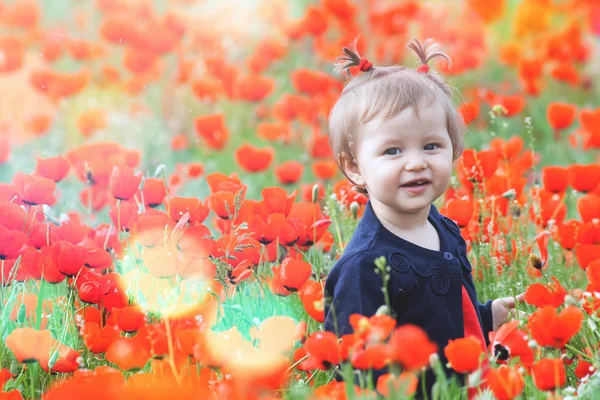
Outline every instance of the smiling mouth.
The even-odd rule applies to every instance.
[[[420,180],[411,182],[408,183],[400,186],[403,187],[417,187],[426,185],[432,182],[429,181],[427,180]]]

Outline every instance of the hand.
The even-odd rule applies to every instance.
[[[524,303],[524,292],[515,297],[511,297],[499,298],[493,301],[491,307],[493,322],[493,331],[495,331],[501,327],[508,319],[508,315],[519,318],[527,314],[523,313],[525,312],[514,310],[517,303]]]

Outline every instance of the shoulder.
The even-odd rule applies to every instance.
[[[433,204],[431,207],[431,214],[434,218],[440,222],[443,227],[451,231],[456,234],[461,235],[460,229],[456,222],[448,217],[440,213]]]
[[[326,281],[326,285],[330,290],[337,285],[338,281],[361,279],[377,275],[375,271],[376,266],[374,261],[378,258],[387,255],[371,251],[361,251],[359,252],[353,252],[350,254],[344,254],[333,267],[328,276]]]
[[[362,251],[358,252],[353,252],[352,254],[344,255],[334,266],[330,274],[339,275],[343,275],[354,272],[361,272],[365,269],[375,269],[375,260],[382,256],[387,256],[386,254],[375,252],[377,251]]]

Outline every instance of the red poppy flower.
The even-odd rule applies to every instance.
[[[269,281],[269,287],[273,293],[279,296],[290,296],[291,292],[286,289],[283,285],[281,281],[281,267],[282,266],[279,265],[271,267],[272,275],[271,279]]]
[[[84,269],[79,275],[76,281],[75,280],[78,295],[82,302],[90,304],[99,304],[108,293],[114,290],[118,282],[117,273],[111,273],[104,275],[99,274],[92,270],[88,269]]]
[[[450,340],[448,344],[444,349],[444,353],[452,367],[457,373],[470,373],[479,369],[481,356],[483,354],[483,350],[481,342],[473,336],[468,336],[470,337],[461,338],[454,340]]]
[[[459,167],[461,171],[468,180],[476,182],[481,182],[491,177],[495,172],[498,167],[498,156],[496,152],[490,150],[477,152],[472,149],[466,149],[461,157],[459,161]]]
[[[240,190],[244,190],[248,187],[241,182],[236,173],[233,173],[228,176],[220,172],[216,172],[208,175],[206,177],[207,182],[209,186],[211,193],[215,193],[223,191],[228,192],[236,193]]]
[[[542,177],[543,187],[547,190],[554,193],[560,193],[564,192],[567,188],[569,183],[569,169],[564,167],[556,166],[548,166],[543,168],[542,169]]]
[[[578,243],[581,244],[593,244],[596,240],[598,233],[592,223],[585,224],[580,221],[574,220],[569,220],[557,225],[558,241],[563,249],[570,250],[574,249]]]
[[[470,125],[472,121],[479,117],[480,107],[478,102],[474,101],[475,102],[467,102],[460,105],[457,110],[462,117],[465,125]]]
[[[569,306],[564,309],[558,315],[556,309],[551,306],[545,306],[532,314],[529,318],[528,326],[532,336],[540,346],[563,348],[573,336],[577,334],[581,326],[583,319],[583,315],[580,309],[574,306]]]
[[[290,75],[294,88],[297,92],[306,94],[313,96],[320,94],[323,94],[329,90],[331,85],[337,85],[337,82],[329,75],[321,71],[311,70],[302,68],[293,71]]]
[[[136,203],[132,202],[123,202],[119,205],[113,205],[108,212],[110,217],[113,224],[119,231],[123,231],[128,232],[136,222],[139,216],[138,211],[138,207]]]
[[[48,352],[50,354],[57,353],[57,358],[52,366],[50,368],[49,358],[38,361],[44,371],[52,373],[72,373],[79,368],[79,364],[76,360],[80,357],[80,353],[70,347],[56,341],[55,340],[51,350],[50,348]],[[57,342],[59,346],[55,346]]]
[[[313,173],[317,179],[328,180],[333,179],[337,175],[338,169],[337,163],[333,160],[318,160],[313,163],[312,168]]]
[[[304,347],[308,355],[312,358],[319,369],[326,370],[339,364],[343,361],[340,347],[337,338],[334,333],[325,331],[326,332],[316,332],[310,335],[306,340],[304,344]]]
[[[5,344],[8,349],[11,350],[18,362],[25,363],[32,363],[38,361],[49,360],[49,351],[54,341],[49,330],[37,330],[32,328],[24,327],[15,329],[5,338]]]
[[[23,209],[18,205],[12,202],[4,201],[0,201],[0,225],[10,230],[22,230],[25,217],[25,213]]]
[[[553,276],[552,279],[554,283],[545,285],[540,283],[531,284],[525,293],[524,298],[526,302],[539,308],[549,305],[553,307],[557,308],[564,303],[565,296],[567,295],[567,291],[563,288],[557,278]]]
[[[331,220],[322,215],[320,207],[318,203],[294,203],[288,217],[296,229],[299,237],[297,244],[300,246],[314,245],[323,235],[331,224]]]
[[[581,218],[584,223],[588,223],[593,221],[595,219],[600,219],[600,195],[591,194],[587,194],[577,199],[577,209]]]
[[[91,353],[98,354],[106,352],[113,341],[119,337],[119,331],[112,325],[105,325],[102,329],[98,323],[85,321],[81,328],[81,335],[84,341],[85,345]],[[86,309],[91,309],[91,307],[86,307]]]
[[[267,213],[271,214],[274,213],[281,213],[287,217],[290,212],[298,193],[295,189],[289,196],[284,189],[277,187],[266,187],[261,192],[263,199],[262,203],[266,209]]]
[[[473,215],[474,211],[473,201],[468,198],[454,198],[447,201],[444,214],[449,218],[456,222],[459,227],[463,228],[467,226]]]
[[[112,342],[106,353],[106,359],[120,368],[125,371],[136,369],[142,369],[151,357],[151,353],[146,345],[144,345],[143,340],[138,336],[133,337],[121,337]]]
[[[66,279],[66,276],[58,269],[56,264],[52,255],[53,250],[54,246],[45,246],[40,249],[41,256],[38,263],[38,274],[47,282],[52,284],[56,284],[60,283]]]
[[[495,332],[490,332],[490,352],[499,362],[504,363],[510,358],[514,358],[519,357],[521,363],[525,366],[530,366],[534,360],[534,355],[533,351],[528,345],[527,334],[518,329],[519,321],[511,321],[504,324]]]
[[[600,292],[600,259],[590,262],[586,270],[586,276],[588,279],[589,284],[587,290],[593,292]]]
[[[299,236],[294,225],[281,213],[276,213],[268,216],[267,220],[265,222],[260,216],[254,215],[244,219],[248,224],[249,229],[254,233],[254,237],[260,242],[264,244],[268,244],[277,241],[280,245],[291,246],[299,239]]]
[[[566,382],[566,375],[564,365],[562,359],[553,359],[543,358],[532,366],[532,374],[535,385],[539,390],[548,391],[564,386]]]
[[[109,191],[105,188],[100,187],[96,186],[92,186],[84,189],[80,192],[80,199],[82,206],[87,209],[91,206],[92,211],[99,211],[107,205],[111,199]],[[91,193],[91,200],[90,197],[90,191]]]
[[[0,224],[0,260],[15,259],[22,254],[25,249],[28,238],[23,232],[8,229]]]
[[[224,114],[214,114],[210,115],[198,116],[194,121],[194,124],[196,132],[206,143],[211,149],[222,150],[225,146],[229,136],[229,132],[226,126]]]
[[[382,369],[389,363],[388,354],[388,347],[384,344],[374,344],[364,348],[359,348],[354,350],[352,354],[351,361],[353,367],[361,370],[378,369]]]
[[[304,170],[303,164],[297,161],[286,161],[276,168],[275,169],[275,174],[279,182],[284,185],[290,185],[295,183],[299,181],[301,177]]]
[[[236,161],[243,170],[250,173],[261,172],[269,168],[274,158],[274,149],[270,147],[259,148],[249,144],[243,144],[235,150],[235,157]]]
[[[495,100],[497,104],[501,105],[505,110],[506,112],[505,117],[511,117],[517,115],[523,111],[526,105],[524,97],[520,95],[506,95],[502,96],[496,96]]]
[[[576,258],[579,264],[582,269],[586,269],[591,262],[599,258],[600,258],[600,245],[590,244],[582,244],[577,247],[576,252]]]
[[[596,371],[595,367],[590,363],[583,360],[580,360],[577,366],[574,371],[575,374],[580,380],[595,373]]]
[[[185,231],[177,243],[178,247],[185,255],[198,258],[207,257],[213,254],[216,247],[216,243],[211,237],[211,232],[205,225],[199,224],[185,230]]]
[[[568,128],[573,122],[576,116],[577,108],[574,104],[555,102],[551,102],[547,108],[547,118],[550,125],[555,131],[559,131]]]
[[[308,280],[299,288],[298,294],[304,306],[305,310],[309,316],[318,322],[323,323],[325,319],[324,312],[324,298],[323,285],[320,283],[312,280]]]
[[[284,259],[281,265],[281,280],[282,284],[288,291],[295,292],[309,279],[312,272],[312,265],[302,260],[296,260],[289,258]]]
[[[567,210],[563,196],[548,191],[544,189],[539,190],[534,188],[532,191],[533,198],[539,198],[539,210],[535,211],[532,207],[530,216],[537,221],[536,222],[546,228],[548,221],[553,220],[558,223],[562,222],[566,216]]]
[[[548,241],[551,234],[547,231],[542,231],[536,235],[535,240],[540,253],[540,258],[533,254],[530,255],[529,264],[536,269],[541,270],[546,264],[548,256]]]
[[[235,212],[235,194],[231,192],[222,191],[220,192],[214,193],[208,196],[206,199],[207,206],[220,218],[227,220],[233,217]]]
[[[377,343],[385,341],[389,336],[395,327],[397,322],[392,318],[386,315],[375,315],[369,318],[358,314],[353,314],[348,318],[355,334],[362,339],[366,341],[367,344],[372,343]]]
[[[113,197],[120,200],[128,200],[133,197],[138,190],[142,178],[141,174],[134,175],[134,171],[130,168],[125,166],[114,166],[110,178],[110,190]]]
[[[57,269],[64,275],[71,277],[76,276],[83,267],[84,267],[88,252],[84,247],[78,246],[66,241],[59,241],[52,244],[52,260],[56,266]]]
[[[189,163],[185,166],[185,170],[189,178],[194,179],[199,178],[204,172],[204,167],[202,163],[198,162],[191,162],[193,163]]]
[[[261,102],[272,93],[275,87],[275,83],[272,78],[255,74],[250,74],[241,78],[239,82],[239,94],[241,100],[251,102]]]
[[[165,185],[163,180],[159,178],[147,178],[144,182],[142,193],[143,199],[145,205],[151,207],[155,207],[159,206],[163,202],[167,192]]]
[[[574,164],[569,166],[569,175],[571,187],[580,192],[589,192],[595,189],[600,183],[600,164],[580,165],[582,164]]]
[[[189,213],[189,223],[201,223],[205,220],[209,213],[210,209],[203,204],[199,199],[195,198],[174,197],[169,200],[169,216],[176,222],[180,220],[185,213]]]
[[[491,368],[486,371],[485,376],[489,387],[497,400],[512,400],[519,396],[523,390],[525,383],[523,378],[519,372],[516,366],[510,366],[502,365],[496,369]]]
[[[18,172],[14,176],[13,182],[16,188],[18,198],[24,203],[28,205],[37,205],[42,204],[53,205],[56,200],[53,193],[55,189],[55,182],[49,179],[39,176],[34,176]]]
[[[135,332],[139,329],[145,324],[146,318],[145,314],[140,310],[139,306],[129,306],[121,308],[113,308],[111,311],[114,315],[116,326],[123,331],[129,333]]]
[[[52,158],[44,159],[38,158],[36,169],[36,174],[43,177],[53,180],[54,182],[58,182],[65,178],[69,171],[70,165],[68,161],[61,155]]]
[[[519,158],[523,150],[525,144],[523,138],[516,136],[512,136],[509,140],[505,140],[502,138],[495,138],[490,141],[490,150],[495,151],[500,158],[507,161],[513,161]]]
[[[399,364],[407,370],[417,370],[428,365],[430,356],[437,352],[437,345],[429,339],[425,331],[416,325],[406,324],[394,330],[388,343],[391,362]]]

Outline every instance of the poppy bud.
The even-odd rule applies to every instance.
[[[381,305],[376,312],[376,315],[384,315],[391,316],[390,310],[388,306],[386,305]]]
[[[502,197],[508,199],[512,199],[516,197],[516,190],[513,188],[507,191],[502,194]]]
[[[57,360],[58,360],[59,354],[58,350],[55,350],[52,354],[49,360],[48,365],[48,369],[51,370],[54,365],[55,365]]]
[[[353,219],[355,220],[357,219],[359,206],[357,202],[355,201],[353,201],[350,206],[350,207],[352,214]]]
[[[87,184],[92,185],[93,185],[96,183],[94,178],[93,173],[87,162],[85,162],[84,165],[85,173]]]
[[[154,177],[158,177],[162,175],[166,168],[165,164],[160,164],[156,169],[154,175]]]
[[[315,203],[317,202],[319,193],[319,188],[318,184],[315,184],[312,189],[312,202]]]
[[[505,116],[508,114],[508,110],[503,106],[499,104],[497,104],[492,107],[492,112],[497,116]]]
[[[18,311],[17,318],[17,323],[22,323],[25,321],[26,317],[26,309],[25,304],[21,304]]]

